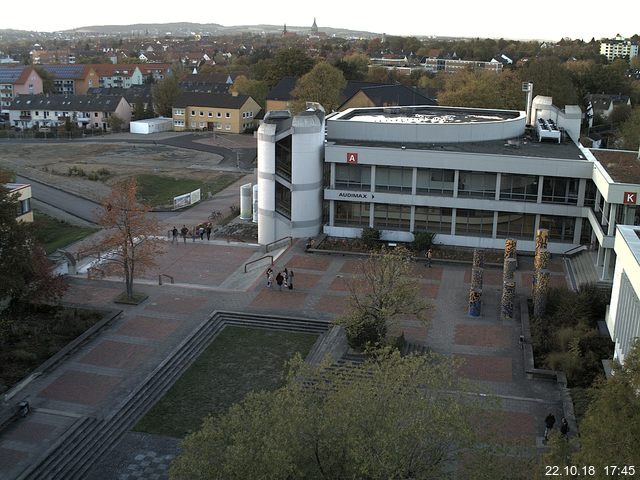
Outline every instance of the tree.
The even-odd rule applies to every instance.
[[[182,92],[179,86],[179,78],[175,75],[169,75],[152,86],[152,96],[155,109],[161,116],[172,118],[172,109],[176,100]]]
[[[131,177],[114,185],[110,194],[101,203],[101,209],[98,213],[97,223],[105,230],[103,236],[89,249],[106,255],[105,260],[105,270],[122,273],[125,284],[125,291],[127,299],[134,299],[133,284],[135,276],[155,264],[155,257],[161,250],[161,243],[156,237],[160,228],[157,220],[149,214],[149,207],[138,202],[137,195],[138,191],[136,179]]]
[[[439,479],[447,477],[452,465],[476,440],[470,420],[478,415],[477,404],[469,396],[444,392],[467,390],[455,371],[455,360],[434,354],[402,357],[397,353],[385,353],[348,372],[325,365],[315,367],[305,364],[299,356],[292,362],[287,385],[273,392],[252,393],[221,416],[206,418],[201,430],[190,435],[184,440],[182,453],[171,465],[170,478],[176,480],[271,478],[275,479],[332,479],[353,478],[380,479],[401,478]]]
[[[245,75],[241,75],[236,78],[231,90],[243,95],[251,96],[262,108],[265,108],[267,95],[269,90],[266,82],[258,80],[249,80]]]
[[[620,142],[622,148],[630,150],[638,150],[640,143],[640,108],[635,108],[627,119],[620,127]]]
[[[524,109],[525,98],[521,91],[521,81],[513,71],[505,71],[499,74],[492,72],[477,70],[466,70],[445,77],[444,81],[443,90],[438,96],[439,104],[443,105],[486,108],[511,109]]]
[[[16,221],[16,213],[18,209],[18,197],[3,186],[8,179],[4,175],[0,175],[0,279],[0,301],[9,302],[9,306],[15,306],[46,301],[55,301],[60,298],[66,287],[61,277],[52,274],[52,266],[41,247],[36,244],[32,234],[32,225]]]
[[[355,54],[348,55],[342,58],[336,65],[343,73],[346,80],[360,81],[364,80],[368,72],[369,57],[361,53],[353,53]]]
[[[33,66],[34,69],[38,74],[41,78],[43,83],[43,94],[51,94],[55,93],[55,89],[54,78],[52,74],[47,70],[40,66]]]
[[[298,80],[292,95],[296,100],[294,103],[294,110],[299,111],[304,109],[305,102],[309,101],[318,102],[324,107],[326,112],[333,112],[342,102],[342,93],[346,85],[346,81],[342,72],[325,61],[321,61],[311,71]]]
[[[562,108],[566,105],[573,105],[579,103],[578,92],[574,84],[570,73],[564,66],[557,57],[543,57],[528,61],[521,73],[521,80],[534,83],[534,95],[541,95],[553,97],[553,104]]]
[[[109,118],[109,123],[110,127],[113,132],[120,132],[122,128],[124,125],[124,120],[116,114],[114,112]]]
[[[144,104],[142,97],[136,97],[134,102],[133,113],[133,119],[136,120],[140,120],[146,118],[148,118],[144,115],[146,114]]]
[[[414,264],[408,251],[402,247],[391,251],[373,252],[359,271],[361,277],[349,283],[350,297],[350,305],[345,315],[337,319],[336,323],[344,326],[351,346],[355,348],[362,348],[379,345],[385,343],[389,327],[395,323],[400,315],[413,315],[424,324],[428,323],[427,314],[431,307],[419,294],[416,283],[408,277]]]

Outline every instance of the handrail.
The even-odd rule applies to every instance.
[[[293,242],[293,237],[291,236],[286,236],[269,243],[265,245],[265,253],[268,253],[269,249],[270,246],[280,242],[287,239],[289,240],[289,245],[291,246]]]
[[[270,258],[271,262],[270,265],[273,265],[274,261],[273,263],[274,258],[273,255],[266,255],[264,256],[259,258],[252,261],[248,262],[244,265],[244,273],[247,273],[247,266],[253,263],[255,263],[261,260],[266,258]]]
[[[587,247],[584,245],[580,245],[576,247],[574,247],[562,253],[564,254],[561,255],[565,256],[569,256],[573,254],[583,250],[587,250]]]
[[[174,277],[167,274],[159,274],[158,277],[159,285],[162,285],[162,278],[163,276],[169,278],[171,284],[174,284]]]

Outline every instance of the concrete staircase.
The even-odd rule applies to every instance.
[[[585,250],[573,255],[564,257],[565,265],[567,269],[572,287],[576,291],[588,284],[593,284],[601,290],[611,291],[612,282],[608,281],[600,281],[598,273],[594,264],[594,258],[591,252]]]
[[[45,452],[29,467],[20,474],[18,480],[82,480],[96,461],[109,451],[124,433],[131,429],[137,422],[174,383],[227,325],[255,328],[311,333],[324,333],[330,325],[325,321],[281,316],[261,315],[219,311],[214,313],[212,317],[202,323],[186,338],[115,408],[105,418],[83,417],[79,419]]]

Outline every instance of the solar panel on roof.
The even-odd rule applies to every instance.
[[[6,67],[4,68],[0,68],[0,83],[13,83],[18,80],[24,70],[24,67]]]

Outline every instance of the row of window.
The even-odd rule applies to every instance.
[[[416,177],[416,194],[421,195],[453,196],[455,184],[455,170],[417,168]],[[458,197],[496,199],[497,173],[460,171],[457,185]],[[531,202],[537,202],[539,177],[534,175],[523,175],[501,174],[499,198],[503,200],[513,200]],[[411,194],[414,168],[377,166],[375,173],[375,191]],[[542,188],[542,202],[577,205],[579,179],[544,176]],[[335,188],[371,191],[371,167],[362,165],[335,164]]]
[[[242,118],[254,118],[254,111],[248,112],[242,112]],[[175,109],[174,114],[178,116],[184,116],[186,110],[180,109]],[[228,119],[232,117],[230,112],[225,112],[224,117]],[[215,117],[218,118],[222,118],[222,112],[216,112]],[[203,111],[198,111],[198,116],[205,117],[205,112]],[[191,110],[190,116],[196,116],[196,110]],[[213,112],[207,112],[207,117],[214,117]]]
[[[209,122],[190,122],[189,127],[193,129],[202,129],[209,128]],[[210,124],[212,129],[223,130],[223,124],[219,122],[214,122]],[[173,124],[177,127],[185,127],[185,120],[174,120]],[[231,124],[224,124],[224,130],[231,131]]]
[[[508,212],[497,212],[497,218],[493,211],[415,206],[414,232],[428,231],[432,233],[451,234],[453,214],[455,210],[454,235],[458,235],[492,237],[494,221],[496,221],[496,236],[530,240],[534,239],[536,215]],[[370,225],[370,211],[373,207],[373,227],[378,229],[401,230],[410,231],[411,207],[404,205],[360,203],[335,201],[334,226],[366,227]],[[576,218],[547,215],[540,215],[539,228],[549,229],[550,240],[572,243]]]

